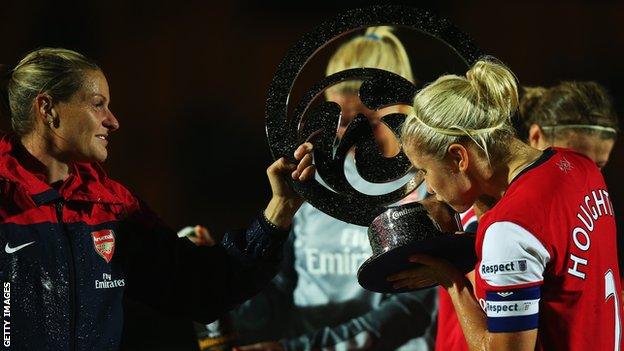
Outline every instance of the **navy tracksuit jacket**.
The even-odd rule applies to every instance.
[[[122,295],[146,304],[165,313],[203,322],[209,322],[259,291],[276,273],[282,246],[288,233],[274,232],[260,217],[246,230],[227,233],[222,244],[214,247],[197,247],[187,240],[181,240],[123,186],[109,179],[97,164],[75,164],[68,179],[52,186],[46,183],[42,165],[12,137],[4,137],[0,142],[0,275],[2,290],[2,341],[0,349],[21,350],[116,350],[119,346],[123,322]],[[196,267],[212,267],[201,272]]]

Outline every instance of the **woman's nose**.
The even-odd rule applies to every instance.
[[[103,123],[105,127],[112,131],[119,129],[120,125],[117,119],[112,112],[109,111],[107,118],[105,119]]]

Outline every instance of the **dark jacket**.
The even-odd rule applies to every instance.
[[[296,237],[292,233],[285,247],[281,270],[268,286],[258,294],[231,313],[234,320],[236,329],[240,337],[239,344],[244,345],[270,340],[278,340],[287,351],[328,350],[428,350],[433,349],[435,317],[437,313],[437,293],[435,288],[396,294],[380,294],[378,302],[367,307],[362,301],[350,301],[334,302],[319,306],[311,307],[296,306],[293,299],[294,292],[299,278],[294,268],[295,252],[293,239]],[[340,320],[329,320],[335,316],[341,316]]]
[[[42,165],[13,138],[5,137],[0,142],[0,251],[0,276],[3,288],[3,305],[4,345],[16,350],[116,350],[119,346],[123,322],[122,295],[166,313],[207,323],[259,291],[275,274],[286,233],[272,231],[269,225],[260,218],[255,220],[247,230],[228,233],[221,244],[214,247],[197,247],[187,240],[178,240],[177,235],[123,186],[107,177],[98,164],[74,164],[66,181],[51,186],[45,182]],[[189,294],[202,294],[202,299],[188,299]],[[198,273],[193,267],[214,267]]]

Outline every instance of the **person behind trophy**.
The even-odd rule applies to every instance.
[[[243,305],[235,314],[236,326],[243,342],[261,342],[239,348],[243,350],[330,350],[334,349],[355,350],[380,350],[401,349],[402,344],[405,350],[429,350],[432,342],[428,334],[436,308],[435,289],[403,294],[381,294],[364,290],[356,280],[357,269],[372,253],[367,236],[367,228],[342,222],[305,203],[295,216],[293,223],[291,250],[286,254],[285,267],[273,282],[271,289]],[[408,57],[402,44],[389,27],[371,27],[362,35],[357,36],[340,46],[330,59],[326,71],[327,75],[353,68],[368,67],[384,69],[414,82]],[[337,134],[340,139],[350,122],[359,112],[365,114],[369,119],[381,152],[387,157],[396,155],[400,148],[397,138],[380,119],[383,115],[396,112],[409,113],[409,107],[392,107],[373,112],[361,103],[357,94],[362,81],[348,81],[329,88],[326,92],[326,99],[341,104],[342,114]],[[355,188],[363,193],[386,193],[399,187],[406,179],[375,187],[358,176],[352,156],[345,163],[345,174]]]

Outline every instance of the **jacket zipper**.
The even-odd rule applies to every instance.
[[[75,333],[76,315],[77,310],[76,307],[75,280],[74,261],[74,255],[71,238],[69,232],[65,228],[65,224],[63,221],[63,207],[64,203],[62,199],[57,201],[55,205],[57,218],[60,227],[68,242],[69,256],[69,285],[70,307],[70,333],[69,338],[70,350],[76,350],[75,341],[76,331]]]

